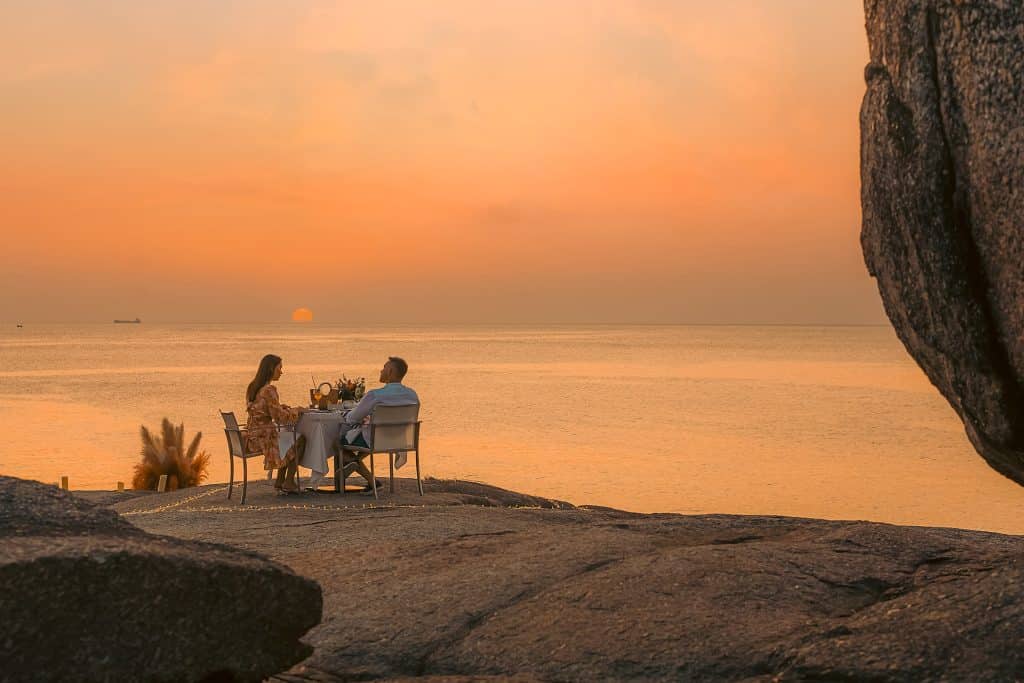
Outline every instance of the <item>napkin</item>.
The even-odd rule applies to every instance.
[[[296,439],[294,431],[280,431],[278,439],[279,443],[279,452],[282,458],[294,444]]]

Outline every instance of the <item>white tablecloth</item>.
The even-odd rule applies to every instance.
[[[301,416],[296,426],[297,433],[305,436],[306,442],[304,454],[300,460],[299,465],[312,471],[314,477],[321,477],[328,472],[328,460],[335,453],[341,428],[344,423],[344,416],[347,411],[308,411]]]

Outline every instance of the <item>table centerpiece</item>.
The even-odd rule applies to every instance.
[[[365,395],[365,377],[349,379],[344,374],[341,379],[337,379],[336,388],[339,397],[342,402],[349,401],[358,401]]]

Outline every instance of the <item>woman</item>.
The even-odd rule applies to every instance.
[[[274,487],[280,491],[298,492],[296,479],[298,454],[304,441],[301,436],[282,458],[280,453],[278,425],[294,424],[303,412],[303,408],[293,408],[280,403],[276,388],[270,383],[281,378],[283,368],[282,359],[276,355],[268,354],[262,358],[255,377],[248,387],[246,393],[248,418],[247,425],[247,451],[264,453],[264,470],[279,470]]]

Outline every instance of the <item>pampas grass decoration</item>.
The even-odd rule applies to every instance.
[[[198,432],[186,449],[184,445],[184,428],[182,423],[176,427],[165,417],[162,422],[160,434],[154,434],[143,425],[140,430],[142,439],[141,462],[135,466],[132,484],[133,489],[155,490],[161,475],[168,475],[167,491],[199,485],[206,477],[211,455],[204,451],[198,451],[202,433]]]

